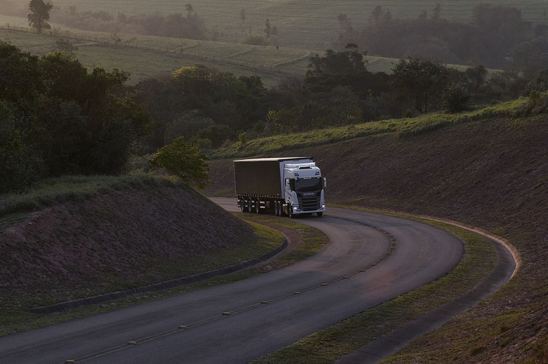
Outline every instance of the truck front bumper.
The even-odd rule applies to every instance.
[[[316,210],[301,210],[297,208],[293,208],[293,212],[292,210],[293,215],[302,215],[307,214],[322,213],[326,212],[327,209],[324,207]]]

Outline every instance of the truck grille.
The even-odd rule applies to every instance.
[[[314,195],[310,196],[300,196],[299,200],[300,204],[301,210],[306,211],[312,211],[319,210],[320,208],[320,196]]]

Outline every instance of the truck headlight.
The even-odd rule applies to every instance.
[[[297,207],[293,207],[293,210],[296,211],[299,209]]]

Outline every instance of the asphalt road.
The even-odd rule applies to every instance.
[[[124,309],[0,339],[0,363],[63,363],[68,360],[89,363],[242,363],[279,349],[311,333],[440,277],[452,269],[459,261],[463,253],[462,243],[446,232],[414,221],[342,209],[332,209],[322,218],[305,218],[298,221],[323,230],[332,242],[320,253],[295,265],[238,282],[196,291],[155,302],[147,303]],[[235,208],[234,201],[227,199],[215,199],[219,204],[230,210]]]

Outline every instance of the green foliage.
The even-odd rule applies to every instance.
[[[31,27],[35,29],[39,33],[41,33],[43,29],[50,29],[51,27],[47,22],[50,17],[50,12],[53,7],[52,3],[47,3],[42,0],[31,0],[29,4],[29,9],[28,20]]]
[[[132,188],[145,188],[149,186],[173,186],[173,183],[167,179],[154,176],[141,174],[137,175],[117,177],[113,176],[67,176],[55,178],[44,179],[34,184],[23,193],[9,193],[0,195],[0,218],[9,214],[29,212],[41,208],[47,207],[56,203],[82,200],[95,195],[99,192],[122,190],[126,190]]]
[[[483,120],[500,116],[512,116],[517,114],[528,101],[525,97],[511,101],[501,103],[477,110],[454,114],[433,113],[412,118],[394,119],[362,123],[332,128],[321,129],[298,133],[287,134],[258,138],[248,141],[245,148],[241,148],[238,142],[218,150],[211,155],[212,158],[225,158],[256,155],[267,155],[275,152],[335,142],[354,138],[388,133],[392,133],[402,136],[412,136],[457,123],[462,123],[473,120]]]
[[[404,98],[409,98],[414,99],[414,105],[417,111],[424,113],[428,112],[433,104],[435,105],[447,84],[449,75],[448,69],[440,64],[429,61],[413,58],[400,61],[394,70],[394,85],[401,91]]]
[[[203,188],[207,182],[208,176],[208,168],[205,157],[197,147],[191,144],[185,142],[183,138],[177,138],[172,143],[161,148],[153,157],[151,162],[155,167],[162,168],[169,173],[178,177],[184,182]]]
[[[139,96],[148,111],[158,123],[155,132],[155,139],[152,143],[156,148],[160,147],[178,137],[183,137],[190,141],[209,140],[212,147],[216,148],[223,144],[228,138],[236,139],[237,135],[264,118],[266,113],[267,91],[258,77],[236,77],[232,74],[221,72],[205,66],[197,65],[182,67],[176,70],[171,78],[159,80],[149,80],[140,84],[137,88]]]
[[[53,53],[39,58],[23,52],[12,46],[0,42],[0,128],[2,132],[0,143],[3,167],[12,172],[0,185],[0,193],[13,189],[24,190],[33,181],[45,177],[66,174],[119,174],[127,160],[132,143],[137,136],[144,134],[147,128],[148,118],[134,100],[130,91],[123,86],[128,75],[118,71],[108,72],[98,67],[89,72],[73,56]]]
[[[14,109],[10,105],[5,102],[0,101],[0,172],[0,191],[15,190],[23,190],[40,176],[43,166],[43,162],[33,146],[27,143],[29,137],[25,131],[17,126],[21,121],[16,117]]]
[[[451,86],[446,92],[444,99],[446,110],[451,113],[455,113],[464,111],[466,109],[468,101],[470,100],[470,95],[464,87],[460,86]]]

